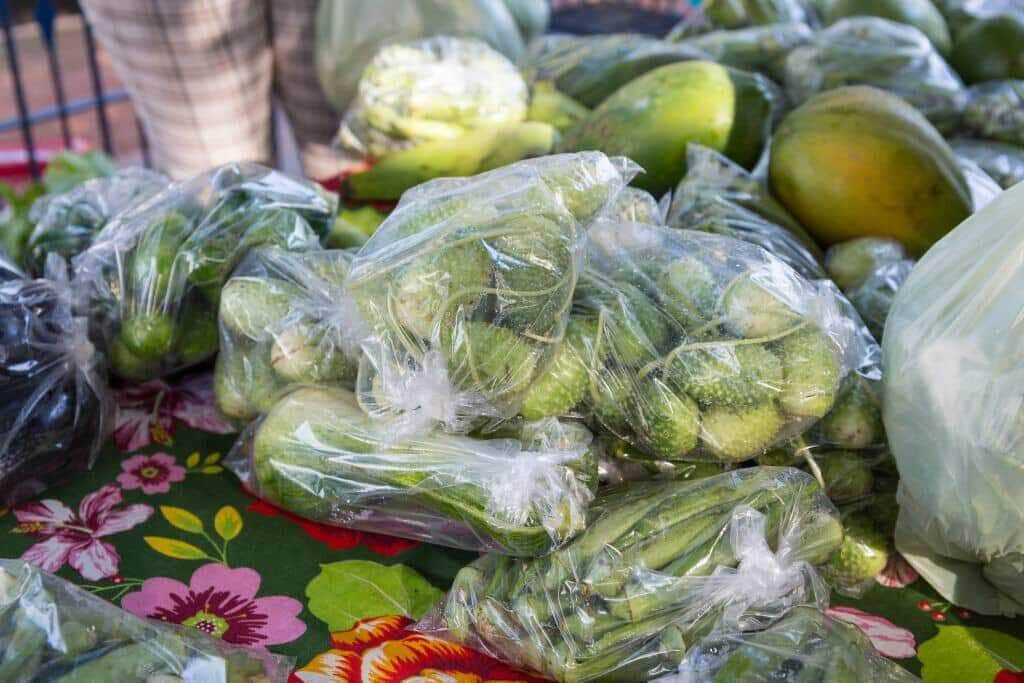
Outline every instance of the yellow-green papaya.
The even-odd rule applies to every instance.
[[[923,115],[899,97],[868,86],[850,86],[821,93],[788,114],[781,123],[772,142],[769,170],[772,191],[823,246],[868,235],[893,237],[903,243],[910,253],[917,256],[972,213],[969,188],[950,147]]]
[[[646,171],[637,177],[634,184],[657,195],[671,189],[685,174],[687,144],[697,143],[720,152],[747,168],[752,167],[761,155],[770,130],[772,109],[771,85],[763,76],[729,68],[712,62],[696,60],[662,66],[626,84],[610,96],[568,133],[561,147],[565,151],[600,150],[610,155],[624,155],[636,161]]]
[[[971,22],[956,34],[951,59],[952,65],[967,83],[1007,79],[1024,79],[1024,15],[1001,14]]]
[[[949,55],[952,46],[949,28],[941,13],[930,0],[834,0],[826,5],[824,20],[828,25],[847,17],[858,16],[875,16],[914,26],[927,36],[938,51],[945,56]]]

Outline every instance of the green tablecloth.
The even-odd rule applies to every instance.
[[[157,381],[119,392],[120,414],[113,442],[103,451],[93,471],[12,510],[0,509],[0,557],[24,557],[137,614],[196,627],[230,642],[259,647],[296,658],[295,681],[401,681],[427,671],[438,677],[415,679],[477,682],[531,679],[475,652],[408,632],[406,614],[421,614],[439,597],[459,568],[473,558],[473,554],[302,521],[248,495],[221,462],[235,439],[213,408],[209,376],[199,373],[173,386]],[[1024,681],[1024,629],[1019,621],[978,616],[945,603],[897,557],[860,600],[834,596],[831,614],[858,624],[877,648],[929,682]]]

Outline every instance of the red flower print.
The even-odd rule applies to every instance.
[[[305,632],[306,625],[296,617],[302,609],[302,604],[293,598],[282,596],[255,598],[262,580],[256,571],[246,568],[232,569],[216,562],[199,567],[192,575],[188,586],[171,578],[151,578],[144,581],[140,590],[125,595],[121,603],[123,608],[139,616],[192,627],[232,644],[262,647],[293,641]]]
[[[253,512],[269,517],[282,517],[298,525],[310,537],[326,545],[332,550],[339,550],[352,548],[362,544],[377,555],[394,556],[418,545],[417,541],[403,539],[377,534],[327,525],[307,520],[277,507],[265,500],[258,500],[247,507],[247,511]]]
[[[884,586],[892,588],[902,588],[910,585],[917,581],[919,576],[916,570],[897,552],[892,552],[889,557],[885,568],[874,578],[878,583]]]
[[[144,494],[149,495],[168,492],[172,483],[184,481],[187,469],[177,464],[175,457],[165,453],[158,453],[151,455],[136,455],[126,459],[121,464],[122,472],[116,479],[124,490],[128,490],[141,488]]]
[[[156,380],[114,391],[119,408],[113,439],[118,448],[127,452],[132,452],[152,443],[166,445],[172,442],[174,432],[179,424],[202,431],[223,434],[235,431],[218,413],[213,400],[212,376],[209,372],[190,376],[174,386],[160,380]]]
[[[1024,683],[1024,672],[1017,672],[1006,670],[1000,670],[993,679],[993,683]]]
[[[864,632],[881,655],[895,659],[908,658],[916,656],[916,642],[913,634],[908,630],[898,626],[884,617],[873,615],[851,607],[841,606],[832,606],[827,611],[827,615],[833,618],[852,623]]]
[[[289,679],[290,683],[398,683],[402,681],[431,681],[457,683],[471,683],[510,682],[539,683],[542,679],[523,673],[471,649],[408,630],[412,622],[404,616],[385,616],[359,620],[350,631],[332,633],[331,649],[315,657],[304,667],[294,672]]]
[[[86,580],[94,581],[114,576],[118,573],[120,557],[112,544],[99,539],[129,530],[148,519],[155,512],[152,507],[140,503],[120,508],[116,507],[123,501],[121,490],[111,483],[82,498],[77,515],[61,501],[49,499],[24,504],[14,509],[14,514],[19,523],[14,532],[27,533],[42,539],[23,553],[22,559],[50,572],[56,572],[67,563]]]

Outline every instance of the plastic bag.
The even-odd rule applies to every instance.
[[[830,276],[845,293],[875,338],[881,339],[887,317],[895,294],[909,275],[917,261],[907,257],[906,251],[898,241],[890,238],[867,237],[846,241],[831,247],[826,256],[826,264]]]
[[[558,681],[643,681],[675,670],[691,643],[721,624],[748,629],[763,627],[796,605],[823,605],[828,593],[813,568],[836,550],[842,534],[836,511],[807,474],[788,468],[749,468],[691,482],[644,482],[602,490],[592,508],[592,520],[584,534],[553,554],[526,562],[489,554],[459,572],[445,601],[417,628],[468,645],[510,663],[539,672]]]
[[[455,138],[474,128],[514,123],[525,119],[528,102],[528,89],[516,66],[504,56],[476,39],[436,36],[422,41],[386,45],[374,56],[361,75],[355,98],[346,113],[338,137],[339,144],[350,153],[377,159],[420,142]]]
[[[114,215],[144,202],[165,188],[171,181],[163,174],[143,168],[129,168],[118,171],[112,175],[89,180],[62,194],[44,196],[34,204],[29,217],[34,226],[28,238],[26,258],[27,268],[34,273],[42,273],[48,253],[55,253],[68,260],[86,249],[92,242],[94,236]]]
[[[967,100],[963,114],[960,133],[964,135],[1004,142],[1017,145],[1024,145],[1024,80],[1005,80],[979,84],[968,89]]]
[[[75,285],[108,344],[112,371],[124,379],[152,379],[210,358],[217,350],[216,313],[221,286],[250,247],[273,245],[297,251],[319,248],[319,237],[328,233],[336,207],[334,200],[318,187],[255,164],[229,164],[182,182],[173,184],[143,204],[117,215],[96,237],[92,246],[74,259]]]
[[[374,417],[392,418],[396,434],[416,433],[440,424],[449,431],[469,431],[482,419],[502,421],[516,415],[525,397],[561,347],[579,271],[585,228],[615,197],[635,171],[626,160],[612,160],[598,152],[550,156],[521,162],[470,178],[433,180],[410,190],[356,256],[345,285],[371,329],[364,342],[358,384],[360,403]]]
[[[896,533],[897,549],[946,600],[984,614],[1020,614],[1024,609],[1024,502],[1018,491],[1024,482],[1024,402],[1020,389],[1024,371],[1024,333],[1020,315],[1024,297],[1024,185],[1016,185],[960,225],[926,253],[898,293],[889,316],[883,345],[886,363],[884,418],[889,441],[900,472],[900,513]]]
[[[809,279],[820,279],[826,277],[822,266],[823,254],[815,242],[795,219],[770,194],[767,188],[748,171],[726,157],[704,146],[692,144],[687,149],[686,167],[687,172],[674,191],[666,222],[671,227],[696,230],[732,237],[760,246]]]
[[[649,193],[642,189],[631,187],[625,187],[601,215],[600,220],[647,223],[656,225],[664,223],[664,213],[667,206],[662,206],[663,202],[659,202]]]
[[[315,46],[317,75],[327,99],[338,113],[346,111],[355,94],[358,81],[364,68],[383,45],[420,39],[435,35],[475,37],[485,42],[512,60],[518,62],[525,52],[525,47],[515,20],[503,0],[390,0],[384,12],[378,0],[321,0],[317,12]]]
[[[122,683],[153,683],[157,681],[181,681],[185,683],[284,683],[291,669],[291,659],[263,651],[248,651],[202,633],[199,627],[191,628],[144,620],[77,586],[20,560],[0,560],[0,681],[60,681],[64,683],[91,683],[107,681]]]
[[[970,194],[973,211],[981,210],[997,196],[1002,190],[999,184],[971,159],[964,157],[957,157],[957,162],[967,183]]]
[[[707,58],[704,54],[684,45],[675,44],[639,34],[620,33],[583,36],[558,34],[545,36],[530,45],[527,61],[527,71],[535,81],[552,81],[557,89],[587,107],[594,107],[624,84],[645,73],[665,64],[681,61]]]
[[[90,468],[113,426],[114,405],[106,387],[106,369],[104,360],[89,340],[86,320],[72,313],[72,298],[63,261],[54,256],[48,271],[54,279],[27,279],[8,264],[9,277],[0,282],[0,505],[11,506],[33,497],[55,483]]]
[[[781,63],[789,52],[812,41],[813,32],[807,24],[800,22],[772,24],[732,30],[722,29],[678,39],[680,44],[707,55],[715,61],[736,68],[764,73],[779,79]]]
[[[514,19],[525,42],[529,42],[543,34],[547,29],[550,18],[551,10],[548,0],[503,0]]]
[[[797,606],[776,623],[764,630],[752,632],[729,632],[713,634],[689,651],[676,674],[658,679],[656,683],[737,683],[770,683],[793,680],[828,683],[841,681],[851,683],[909,683],[919,680],[900,666],[877,653],[869,640],[856,626],[830,617],[819,610]]]
[[[800,104],[816,93],[848,85],[867,85],[890,91],[906,100],[924,114],[939,131],[947,134],[956,128],[966,98],[965,89],[959,77],[940,55],[927,37],[915,27],[876,17],[854,17],[841,20],[814,35],[812,42],[789,53],[783,64],[783,86],[794,104]]]
[[[701,3],[699,16],[683,19],[669,34],[670,40],[714,29],[723,29],[732,30],[750,27],[793,23],[816,24],[816,16],[809,3],[798,0],[706,0]]]
[[[589,451],[590,435],[584,428],[565,438],[561,428],[550,438],[535,432],[529,443],[511,439],[481,439],[435,432],[397,442],[386,426],[364,415],[350,391],[306,386],[287,395],[249,429],[227,462],[251,491],[298,515],[321,522],[459,548],[529,556],[545,553],[565,543],[584,529],[587,509],[597,484],[596,462]]]
[[[247,422],[270,408],[287,388],[299,384],[337,385],[353,388],[356,376],[359,354],[358,342],[364,331],[350,329],[350,324],[358,322],[342,286],[353,256],[351,252],[337,250],[297,253],[275,248],[262,248],[251,251],[222,289],[218,318],[221,342],[214,377],[215,397],[219,411],[230,419]]]
[[[969,159],[973,161],[1004,189],[1024,180],[1024,146],[991,141],[961,138],[957,138],[950,141],[951,146],[956,154],[960,157]]]
[[[576,289],[572,323],[584,330],[583,394],[596,422],[654,460],[739,462],[762,454],[775,445],[803,432],[833,408],[843,378],[863,358],[857,321],[842,312],[835,289],[829,283],[809,281],[760,247],[726,237],[687,230],[628,223],[599,223],[590,229],[587,244],[587,266]]]

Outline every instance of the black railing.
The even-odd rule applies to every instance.
[[[36,143],[35,129],[38,125],[55,121],[59,122],[63,145],[70,149],[73,145],[70,117],[95,111],[101,147],[108,155],[116,156],[107,107],[114,103],[129,101],[128,93],[123,90],[105,90],[92,32],[81,13],[75,15],[80,22],[84,42],[85,60],[88,70],[91,88],[91,96],[68,101],[61,62],[59,58],[56,32],[57,6],[52,0],[36,0],[32,3],[13,3],[9,0],[0,0],[0,21],[16,110],[16,116],[0,120],[0,134],[18,129],[27,160],[29,172],[34,179],[41,175],[40,153]],[[24,76],[19,59],[15,28],[17,21],[35,24],[46,54],[54,104],[33,110],[29,105]],[[138,132],[143,161],[146,165],[150,163],[147,144],[141,126]],[[32,9],[31,20],[23,21],[22,12],[16,17],[14,9],[23,10],[30,4]]]

